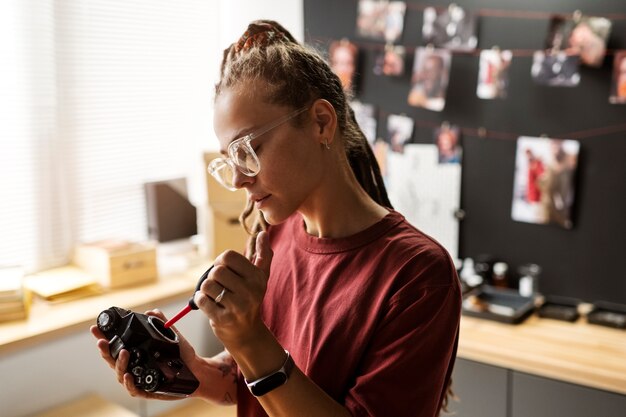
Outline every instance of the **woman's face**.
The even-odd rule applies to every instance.
[[[321,177],[323,168],[319,160],[321,148],[312,135],[314,125],[307,121],[302,128],[294,126],[294,119],[283,124],[253,140],[251,144],[259,159],[261,168],[257,176],[249,177],[237,172],[235,186],[246,189],[248,197],[263,214],[266,221],[270,224],[279,224],[304,205],[312,194]],[[263,100],[260,85],[260,81],[248,83],[238,88],[223,90],[216,100],[214,115],[214,128],[218,139],[221,152],[225,153],[228,146],[233,140],[258,130],[295,110],[293,108],[268,104]],[[311,111],[307,110],[297,118],[301,120],[311,117]]]

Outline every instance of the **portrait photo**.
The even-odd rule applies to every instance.
[[[411,141],[414,128],[414,119],[404,115],[390,114],[387,119],[387,134],[385,138],[386,142],[389,144],[391,151],[398,153],[404,153],[404,146]]]
[[[450,125],[445,122],[442,126],[434,130],[434,141],[437,147],[438,153],[438,163],[442,164],[451,163],[461,163],[462,150],[460,138],[460,130],[458,126]]]
[[[411,87],[407,100],[409,105],[416,107],[421,107],[435,111],[442,111],[445,106],[445,99],[449,78],[449,71],[451,60],[451,55],[450,50],[419,47],[416,50],[411,82]]]
[[[476,35],[477,21],[476,16],[459,6],[452,4],[444,10],[439,10],[433,7],[425,7],[423,14],[423,19],[422,34],[424,43],[433,45],[436,47],[454,50],[472,50],[476,48],[478,40]]]
[[[376,134],[377,124],[375,106],[371,104],[362,103],[358,101],[352,101],[350,104],[355,114],[356,121],[366,137],[370,145],[373,146],[377,138]]]
[[[396,77],[402,76],[405,71],[405,50],[404,46],[398,45],[387,44],[383,52],[379,53],[376,58],[374,69],[374,74]]]
[[[477,96],[482,99],[501,99],[506,98],[509,82],[509,78],[508,73],[512,58],[512,53],[508,50],[502,51],[495,49],[481,51],[479,63],[479,70],[477,88]]]
[[[546,138],[540,137],[521,137],[517,139],[512,210],[512,219],[516,221],[539,224],[553,224],[568,229],[573,228],[572,213],[575,190],[575,175],[577,170],[580,145],[579,141]]]
[[[376,40],[383,40],[391,43],[398,41],[401,37],[403,32],[406,9],[406,3],[402,1],[359,0],[357,12],[357,35]]]
[[[574,18],[565,18],[561,16],[554,16],[550,21],[548,36],[546,40],[546,48],[555,51],[564,51],[569,55],[579,55],[581,65],[596,67],[600,67],[603,63],[606,52],[606,46],[610,33],[612,24],[610,20],[602,17],[578,16],[576,14]]]
[[[340,78],[344,91],[352,93],[355,89],[354,87],[356,70],[358,62],[358,47],[353,43],[346,39],[331,42],[329,49],[329,61],[331,68],[336,75]]]
[[[384,34],[384,38],[386,42],[394,43],[400,40],[403,32],[406,9],[406,3],[402,1],[390,1],[387,6],[386,15],[386,21]]]
[[[608,101],[613,104],[626,104],[626,50],[622,50],[617,52],[614,56],[613,71],[610,96]]]
[[[578,85],[580,81],[579,67],[580,61],[578,55],[569,55],[563,51],[558,52],[540,51],[536,51],[533,56],[533,61],[531,69],[531,76],[535,82],[542,85],[553,86],[574,87]]]

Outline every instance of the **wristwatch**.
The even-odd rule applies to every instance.
[[[253,395],[257,397],[263,396],[278,387],[284,385],[287,381],[295,365],[293,360],[289,352],[285,350],[287,357],[284,363],[280,369],[266,376],[250,382],[246,378],[245,380],[246,384]]]

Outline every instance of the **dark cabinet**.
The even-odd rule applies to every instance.
[[[626,396],[609,392],[517,372],[513,372],[512,377],[511,417],[552,417],[556,416],[579,417],[626,417]]]
[[[558,416],[577,417],[626,417],[626,395],[591,388],[523,373],[464,359],[457,358],[453,375],[453,391],[459,399],[451,401],[449,409],[454,417],[554,417]]]
[[[507,417],[507,391],[509,370],[472,361],[458,358],[455,364],[452,389],[458,399],[451,401],[449,409],[454,417]]]

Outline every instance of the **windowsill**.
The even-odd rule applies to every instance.
[[[185,296],[191,296],[198,279],[211,264],[203,263],[184,272],[169,274],[161,277],[154,283],[112,290],[103,294],[57,304],[52,304],[42,300],[34,299],[28,319],[4,323],[0,323],[0,356],[40,343],[52,337],[58,337],[79,329],[87,329],[91,324],[95,324],[96,317],[101,311],[111,306],[118,306],[142,312],[151,308],[155,305],[170,302]]]

